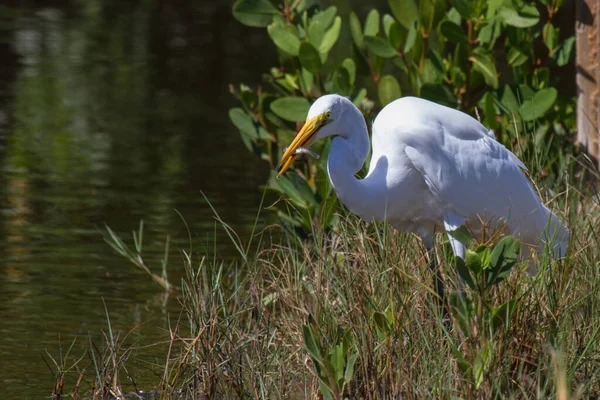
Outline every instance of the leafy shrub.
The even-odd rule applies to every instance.
[[[383,106],[404,95],[414,95],[465,111],[479,118],[484,125],[495,130],[498,139],[522,157],[536,179],[545,179],[550,186],[558,181],[572,151],[571,134],[575,124],[575,98],[560,95],[556,89],[560,69],[572,61],[575,37],[564,37],[554,23],[563,1],[559,0],[524,1],[520,0],[388,0],[390,13],[372,9],[363,21],[353,11],[345,21],[338,14],[336,7],[320,8],[308,0],[286,1],[277,8],[267,0],[238,0],[233,7],[233,14],[243,24],[266,28],[280,56],[281,65],[263,76],[265,85],[256,89],[243,85],[230,89],[240,102],[240,107],[231,109],[229,114],[247,148],[274,167],[283,150],[299,129],[312,101],[326,93],[336,93],[348,96],[370,122]],[[296,174],[288,174],[277,180],[272,172],[266,190],[275,198],[284,197],[288,202],[276,202],[274,206],[287,226],[309,231],[312,219],[320,220],[322,228],[335,225],[334,211],[338,203],[326,176],[326,156],[317,161],[310,158],[296,166]],[[343,24],[348,24],[353,43],[338,41]],[[336,45],[346,47],[342,57],[333,57],[331,51]],[[316,143],[317,152],[327,155],[327,143]]]

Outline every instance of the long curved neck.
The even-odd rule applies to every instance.
[[[328,162],[328,171],[330,180],[342,203],[348,207],[351,211],[364,219],[372,219],[368,211],[372,195],[364,181],[358,179],[354,176],[364,164],[370,148],[370,143],[366,124],[364,118],[358,109],[354,107],[348,107],[337,123],[337,135],[332,139]]]

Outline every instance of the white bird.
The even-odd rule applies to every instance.
[[[328,164],[329,178],[341,202],[351,211],[366,221],[386,221],[399,231],[416,233],[421,237],[427,249],[432,252],[434,233],[454,230],[466,223],[474,232],[482,229],[482,220],[486,223],[484,228],[493,230],[504,225],[507,233],[519,238],[526,244],[534,245],[543,250],[545,244],[551,245],[556,256],[565,255],[570,232],[556,215],[544,205],[523,171],[527,168],[513,153],[495,140],[493,132],[467,114],[420,98],[408,97],[397,99],[383,108],[374,121],[372,129],[372,153],[369,171],[364,179],[358,179],[354,176],[362,167],[369,152],[370,143],[364,117],[351,101],[339,95],[325,95],[316,100],[311,106],[304,126],[284,153],[278,166],[279,176],[284,173],[303,150],[319,139],[332,136]],[[464,259],[465,246],[449,235],[454,255]]]

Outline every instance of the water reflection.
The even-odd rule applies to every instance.
[[[204,1],[78,1],[72,8],[58,8],[40,0],[35,8],[0,7],[0,18],[10,29],[0,31],[1,64],[0,73],[0,323],[0,379],[9,397],[49,395],[52,380],[39,355],[46,349],[57,356],[59,333],[66,348],[74,337],[79,336],[74,355],[80,355],[90,333],[97,339],[105,326],[104,298],[115,330],[144,325],[127,340],[145,344],[165,339],[166,311],[177,313],[177,301],[168,302],[170,309],[161,311],[159,290],[149,279],[122,260],[102,241],[100,231],[105,223],[122,234],[136,228],[139,220],[144,218],[147,229],[145,245],[150,263],[161,258],[165,232],[174,237],[171,265],[176,276],[180,263],[176,249],[188,248],[187,235],[176,208],[190,225],[195,249],[213,249],[214,224],[211,211],[200,194],[201,189],[224,218],[244,235],[254,218],[261,197],[256,188],[266,180],[266,167],[244,149],[226,115],[233,103],[226,89],[228,82],[253,82],[276,61],[264,31],[242,27],[230,17],[230,5]],[[226,258],[235,256],[221,230],[217,230],[219,256]],[[145,358],[153,356],[152,350],[144,349]],[[148,374],[140,373],[141,385]]]

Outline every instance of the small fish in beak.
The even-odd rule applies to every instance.
[[[305,147],[298,147],[295,152],[294,154],[297,155],[303,154],[307,154],[318,160],[320,159],[320,155],[316,153],[309,148]],[[287,147],[283,149],[284,153],[287,149]]]
[[[306,153],[318,159],[318,155],[308,148],[314,141],[317,132],[325,125],[329,122],[330,112],[326,112],[315,117],[308,119],[300,131],[289,146],[284,151],[284,153],[279,163],[276,168],[278,171],[278,177],[282,175],[292,164],[298,155]]]

